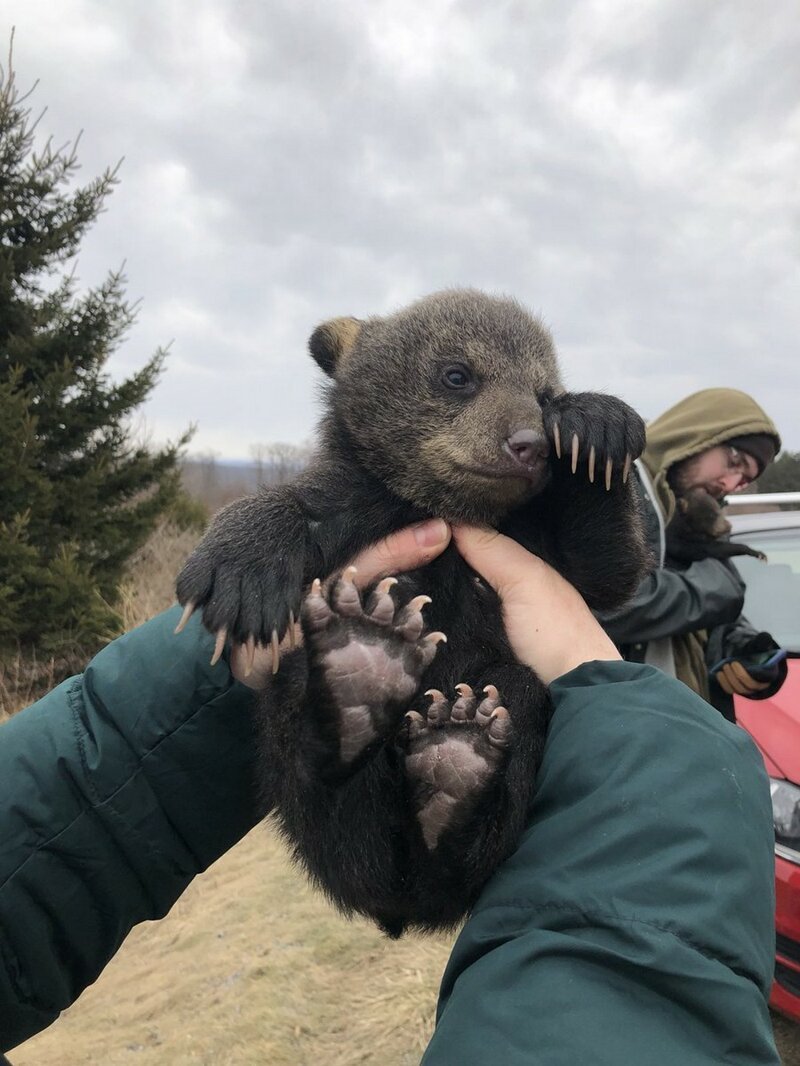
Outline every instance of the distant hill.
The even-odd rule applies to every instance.
[[[191,456],[184,459],[181,466],[182,481],[186,490],[192,497],[200,499],[212,512],[231,501],[256,490],[260,484],[282,484],[289,480],[303,469],[308,459],[309,450],[301,447],[275,445],[270,447],[276,454],[266,454],[258,460],[224,460],[209,456]]]

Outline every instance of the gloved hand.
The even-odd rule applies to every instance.
[[[720,664],[720,668],[714,675],[722,690],[730,695],[752,696],[756,692],[762,691],[770,687],[772,681],[757,681],[743,664],[736,659]]]
[[[722,689],[730,695],[738,695],[751,698],[766,690],[779,688],[786,676],[786,651],[778,647],[770,634],[762,632],[757,634],[734,655],[722,660],[713,667],[710,672]]]

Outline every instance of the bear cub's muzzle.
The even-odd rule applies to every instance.
[[[550,452],[549,443],[542,432],[529,429],[522,429],[515,432],[504,442],[503,449],[519,469],[519,475],[527,477],[539,477],[543,466],[549,458]]]

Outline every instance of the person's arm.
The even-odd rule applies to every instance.
[[[253,693],[233,677],[231,670],[255,688],[273,660],[270,653],[260,648],[253,664],[241,647],[210,666],[215,641],[195,616],[178,636],[173,632],[182,613],[177,606],[106,646],[81,675],[67,681],[0,727],[0,777],[6,798],[0,806],[0,1052],[7,1051],[50,1024],[98,976],[135,923],[164,916],[195,875],[235,844],[262,816],[253,787],[256,744],[251,713]],[[426,564],[443,550],[451,536],[444,522],[434,520],[394,534],[356,559],[360,581]]]
[[[641,582],[634,597],[619,611],[602,613],[598,616],[605,630],[618,646],[654,640],[688,633],[735,621],[741,612],[744,600],[744,584],[735,568],[720,560],[704,559],[681,571],[659,568],[648,574]]]
[[[597,616],[616,644],[620,647],[663,639],[734,621],[743,609],[744,585],[734,566],[715,559],[704,559],[681,570],[663,568],[663,535],[660,531],[660,510],[652,492],[643,486],[639,464],[635,464],[632,481],[641,503],[644,526],[654,565],[651,571],[642,580],[634,596],[619,611],[599,612]]]
[[[437,1027],[423,1061],[426,1066],[469,1066],[490,1060],[513,1066],[535,1062],[612,1064],[642,1062],[651,1066],[729,1062],[777,1065],[767,1007],[774,951],[772,823],[768,784],[761,759],[751,741],[684,686],[651,667],[617,661],[591,629],[591,616],[576,593],[538,560],[525,559],[511,542],[455,531],[460,551],[502,597],[508,634],[515,652],[548,682],[555,707],[530,822],[517,851],[492,878],[457,941],[442,982]]]
[[[7,1050],[52,1022],[100,972],[135,923],[163,916],[196,874],[208,866],[252,827],[260,816],[253,793],[251,693],[233,680],[225,663],[209,667],[214,641],[195,621],[180,638],[172,634],[181,612],[176,607],[110,644],[94,658],[83,674],[65,682],[0,727],[0,777],[6,797],[0,808],[0,1049]]]

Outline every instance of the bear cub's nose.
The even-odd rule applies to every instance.
[[[541,432],[525,429],[516,432],[509,437],[505,443],[506,450],[522,465],[531,466],[548,458],[550,450],[548,441]]]

